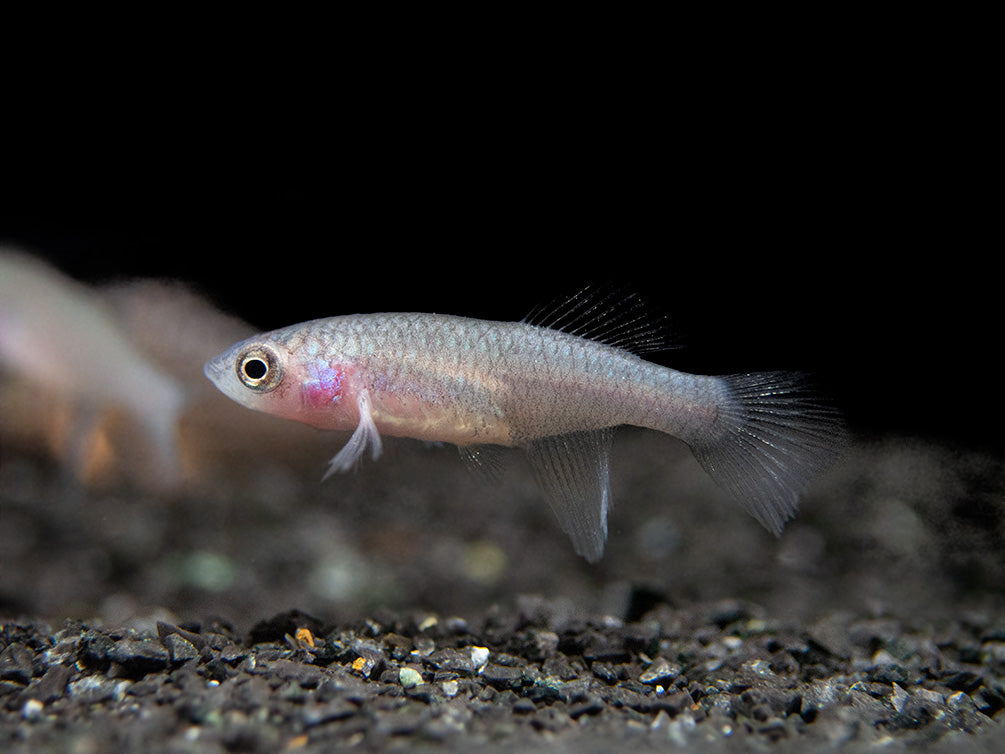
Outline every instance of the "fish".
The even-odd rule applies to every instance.
[[[489,445],[524,449],[537,482],[577,553],[591,563],[601,560],[605,547],[611,503],[609,460],[615,428],[626,424],[666,433],[686,443],[707,473],[772,533],[779,536],[811,482],[835,459],[846,439],[840,413],[816,391],[805,373],[777,371],[716,376],[685,373],[642,358],[642,353],[662,347],[658,324],[648,324],[634,309],[604,304],[608,299],[581,293],[565,303],[566,313],[550,310],[510,322],[417,312],[356,314],[317,319],[264,333],[239,342],[205,364],[204,373],[225,396],[248,408],[325,429],[351,431],[348,441],[331,460],[324,477],[353,468],[368,450],[374,460],[381,454],[381,435],[453,444],[475,462]]]
[[[67,276],[41,258],[17,247],[0,246],[0,372],[6,380],[15,378],[34,389],[32,400],[41,400],[53,405],[66,403],[73,407],[74,420],[64,452],[77,477],[85,476],[89,457],[98,443],[97,430],[106,416],[121,411],[141,430],[141,442],[153,460],[145,471],[153,483],[167,487],[176,484],[181,475],[176,442],[177,422],[188,401],[184,387],[145,357],[130,341],[114,313],[91,288]]]

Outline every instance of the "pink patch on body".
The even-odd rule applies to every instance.
[[[333,407],[339,403],[342,397],[345,385],[346,373],[344,368],[336,362],[318,360],[307,364],[307,377],[301,382],[301,399],[304,406],[314,409],[323,409]]]

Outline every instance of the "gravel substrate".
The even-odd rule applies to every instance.
[[[464,471],[455,450],[388,441],[384,458],[322,485],[317,479],[338,438],[312,432],[287,459],[255,452],[210,466],[225,471],[171,497],[120,487],[82,489],[41,457],[9,452],[0,467],[0,750],[15,752],[253,752],[355,750],[519,751],[744,750],[764,751],[875,750],[997,751],[1005,749],[1005,653],[1003,467],[999,460],[902,439],[862,445],[816,487],[781,538],[772,537],[716,490],[679,443],[647,433],[623,432],[615,443],[613,524],[605,558],[594,566],[577,557],[521,465],[515,462],[495,485]]]
[[[9,623],[0,628],[0,693],[3,737],[12,752],[76,751],[229,752],[426,749],[467,750],[474,746],[506,749],[617,750],[745,744],[754,749],[855,746],[891,750],[891,744],[964,745],[991,751],[1005,704],[1005,624],[974,618],[941,628],[908,626],[894,620],[833,616],[802,628],[779,624],[751,605],[735,601],[678,609],[660,603],[634,621],[613,618],[571,619],[546,601],[527,599],[511,609],[493,609],[476,622],[433,615],[378,615],[360,622],[331,626],[300,612],[281,613],[241,635],[225,624],[175,625],[163,622],[99,628],[71,621],[54,632],[42,624]]]

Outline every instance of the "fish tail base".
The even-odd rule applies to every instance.
[[[832,462],[846,443],[846,436],[839,413],[823,399],[804,374],[779,372],[765,372],[722,377],[728,389],[728,399],[719,409],[714,428],[703,439],[690,443],[696,458],[709,475],[770,531],[779,535],[787,521],[795,515],[801,497],[816,476]]]

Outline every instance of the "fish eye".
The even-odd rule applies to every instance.
[[[283,370],[280,354],[273,348],[263,344],[258,344],[250,347],[240,354],[236,362],[236,372],[241,383],[250,389],[259,392],[268,392],[276,388],[282,380]]]

